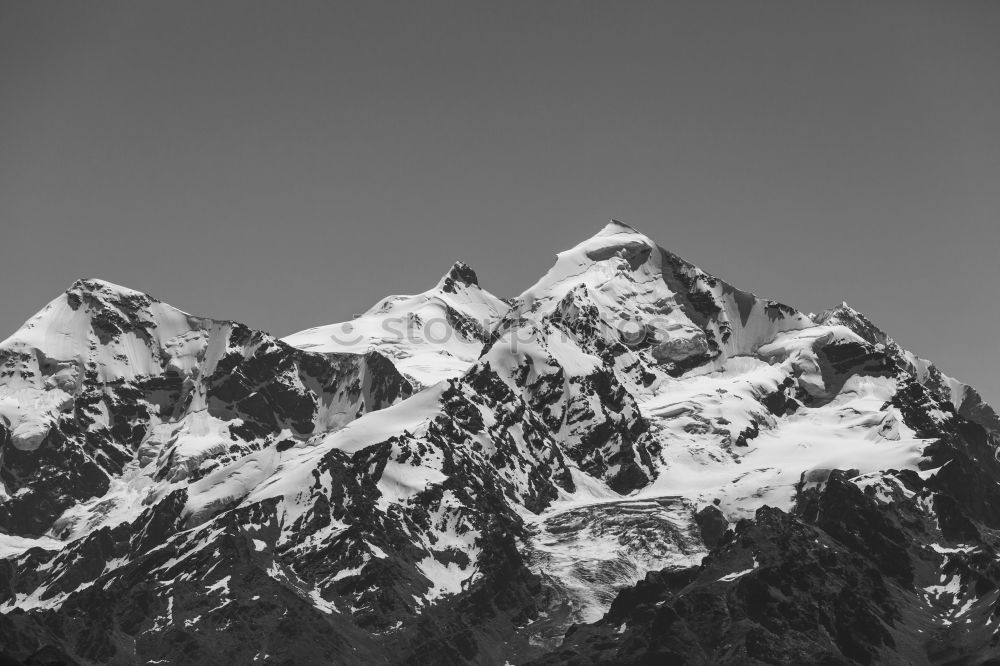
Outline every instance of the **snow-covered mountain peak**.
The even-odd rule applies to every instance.
[[[45,327],[49,333],[70,334],[68,325],[73,313],[82,309],[84,313],[97,312],[110,309],[119,311],[123,309],[134,311],[142,308],[156,300],[145,294],[104,280],[90,278],[77,280],[58,296],[25,322],[20,329],[3,341],[0,345],[6,345],[24,337],[31,337],[26,332],[39,327]]]
[[[395,295],[384,298],[367,311],[351,320],[307,329],[284,338],[284,342],[303,350],[328,354],[360,354],[376,351],[388,359],[416,386],[426,386],[463,374],[479,356],[485,342],[508,307],[503,301],[480,287],[475,272],[464,262],[459,261],[429,290],[413,295]]]
[[[624,233],[643,235],[637,229],[619,220],[613,218],[594,236],[606,236]]]
[[[654,240],[630,226],[616,220],[612,220],[591,237],[587,238],[568,250],[557,253],[557,262],[552,270],[557,269],[562,263],[565,267],[572,264],[584,265],[602,262],[618,258],[628,258],[632,253],[642,252],[645,247],[650,251],[658,246]],[[635,264],[634,260],[629,263]]]
[[[850,305],[846,301],[842,301],[841,303],[831,308],[825,310],[815,317],[819,323],[823,323],[829,319],[835,318],[854,319],[867,319],[863,313]]]
[[[982,398],[975,388],[945,374],[929,360],[920,357],[905,349],[886,333],[878,327],[865,315],[845,302],[821,313],[814,318],[819,326],[843,326],[870,344],[885,350],[898,366],[910,372],[940,400],[951,402],[960,414],[972,419],[1000,438],[1000,417]]]
[[[158,300],[140,291],[99,278],[82,278],[77,280],[67,289],[67,293],[84,293],[91,294],[97,297],[104,297],[116,299],[139,298],[151,301]]]
[[[464,287],[479,287],[478,277],[472,268],[462,261],[456,261],[449,270],[439,281],[435,288],[446,292],[453,293]]]
[[[679,364],[672,372],[713,361],[720,363],[730,356],[750,353],[782,331],[815,325],[809,317],[791,308],[738,289],[662,248],[646,235],[621,222],[612,221],[593,236],[557,255],[556,263],[538,282],[516,298],[507,322],[555,317],[562,320],[585,311],[595,316],[598,324],[587,333],[612,343],[624,335],[628,338],[639,337],[645,344],[654,346],[657,360]]]
[[[889,340],[887,335],[870,321],[870,319],[844,301],[839,305],[825,311],[815,317],[816,322],[821,325],[843,325],[871,344],[886,344]]]
[[[0,344],[0,353],[4,366],[28,384],[48,375],[51,369],[72,366],[95,373],[103,380],[110,380],[160,374],[165,349],[181,336],[209,325],[211,321],[200,319],[138,291],[99,279],[86,279],[77,281],[33,316],[17,331]]]
[[[656,245],[651,239],[628,226],[613,220],[593,236],[564,251],[558,253],[554,264],[545,275],[516,299],[521,310],[536,309],[540,304],[557,302],[581,284],[598,291],[605,287],[612,287],[614,282],[648,282],[656,279],[659,267]]]

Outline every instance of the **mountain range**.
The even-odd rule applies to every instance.
[[[145,294],[97,279],[78,280],[0,344],[0,664],[1000,664],[1000,418],[975,390],[908,351],[846,303],[815,315],[754,295],[701,270],[625,224],[615,221],[559,256],[550,271],[516,298],[498,298],[482,288],[472,268],[457,262],[428,292],[387,297],[351,321],[318,326],[281,339],[239,323],[191,315]]]

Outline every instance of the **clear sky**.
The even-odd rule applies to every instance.
[[[142,290],[193,313],[237,320],[280,334],[351,317],[385,295],[428,289],[456,258],[473,265],[485,287],[502,296],[518,294],[549,268],[555,252],[591,235],[614,216],[647,233],[662,245],[741,287],[813,312],[847,300],[907,347],[1000,401],[999,310],[1000,273],[1000,2],[495,2],[71,2],[2,0],[0,21],[0,337],[4,337],[79,277],[100,277]]]

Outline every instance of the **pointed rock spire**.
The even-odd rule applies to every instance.
[[[439,282],[438,286],[445,291],[451,293],[456,293],[460,287],[479,286],[477,275],[470,266],[461,261],[456,261]]]

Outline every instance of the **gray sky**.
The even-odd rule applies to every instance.
[[[813,312],[846,300],[916,353],[980,388],[994,404],[1000,403],[1000,308],[1000,7],[998,2],[732,2],[655,3],[581,2],[414,3],[346,2],[3,2],[0,7],[0,333],[3,338],[80,276],[100,277],[146,291],[189,312],[238,320],[280,334],[348,318],[387,294],[424,291],[460,257],[476,269],[484,286],[501,296],[519,293],[550,267],[555,252],[597,232],[611,216],[627,221],[673,251],[743,288]]]

